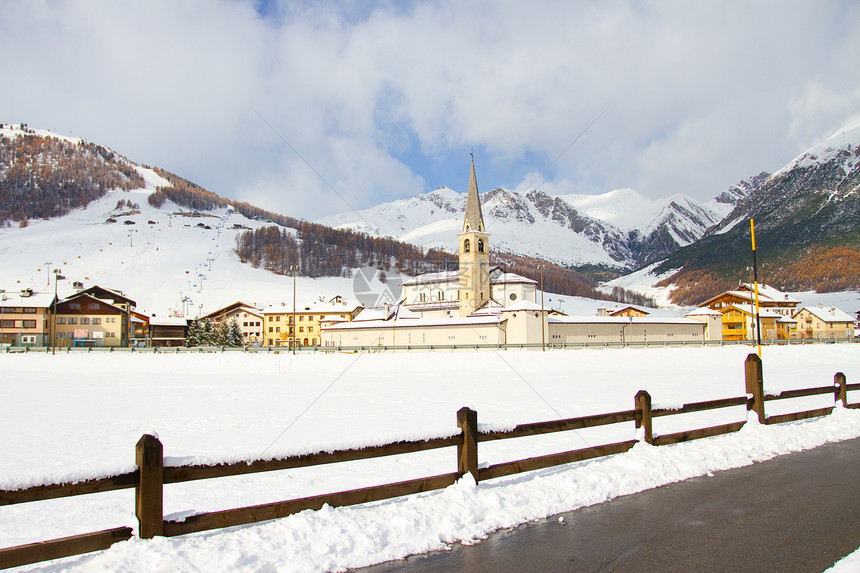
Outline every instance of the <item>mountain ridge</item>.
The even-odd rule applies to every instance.
[[[534,188],[522,192],[500,188],[480,194],[492,243],[503,251],[526,256],[539,256],[567,266],[601,265],[623,270],[630,270],[660,260],[679,247],[692,243],[721,220],[742,194],[744,181],[734,194],[727,194],[721,201],[702,203],[682,194],[659,200],[648,199],[632,189],[619,189],[600,195],[569,195],[553,196]],[[442,241],[450,241],[450,232],[456,232],[466,195],[441,186],[433,191],[354,212],[325,217],[317,222],[337,228],[353,229],[415,243],[424,247],[438,247]]]

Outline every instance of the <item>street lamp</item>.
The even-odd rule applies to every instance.
[[[57,285],[59,280],[65,280],[65,277],[60,274],[61,270],[59,269],[54,269],[55,283],[55,295],[53,301],[53,309],[51,321],[51,335],[52,355],[55,355],[56,345],[56,316],[57,294]]]

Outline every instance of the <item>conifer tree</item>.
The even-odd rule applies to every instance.
[[[234,317],[230,322],[228,328],[228,333],[226,345],[229,347],[240,348],[244,346],[244,337],[238,322]]]
[[[194,319],[191,323],[188,330],[188,334],[186,340],[186,346],[191,347],[200,346],[200,343],[202,327],[199,319]]]
[[[229,328],[226,322],[222,321],[215,328],[214,345],[219,346],[229,346],[228,342],[229,332]]]
[[[216,342],[216,333],[215,328],[211,319],[207,318],[202,321],[202,326],[199,346],[213,346]]]

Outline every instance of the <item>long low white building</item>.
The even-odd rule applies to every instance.
[[[338,347],[443,346],[479,345],[510,345],[619,343],[626,344],[701,343],[706,340],[706,323],[688,318],[634,317],[590,317],[568,316],[540,309],[535,303],[524,303],[484,314],[475,314],[465,317],[437,318],[423,318],[401,306],[393,306],[386,310],[369,309],[360,314],[351,322],[332,321],[323,326],[323,345]]]

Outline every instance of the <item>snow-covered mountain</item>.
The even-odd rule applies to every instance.
[[[11,294],[26,289],[49,292],[54,290],[53,271],[58,269],[64,278],[56,285],[61,296],[72,294],[74,282],[120,290],[135,301],[140,312],[162,316],[177,313],[194,317],[240,300],[262,306],[292,300],[293,279],[240,262],[235,252],[237,233],[274,224],[266,220],[250,219],[227,207],[195,211],[167,201],[160,207],[151,206],[146,199],[160,186],[169,187],[171,183],[153,170],[122,159],[124,169],[132,169],[139,175],[140,187],[128,190],[112,189],[100,197],[59,217],[29,218],[25,224],[0,224],[0,290]],[[300,306],[337,295],[352,297],[352,279],[335,277],[316,279],[297,277],[297,301]],[[43,130],[27,129],[29,135],[56,138],[77,145],[81,140],[60,136]],[[22,135],[22,128],[0,127],[0,137],[13,138]],[[11,167],[0,162],[0,176]],[[109,149],[104,155],[114,155]]]
[[[535,188],[523,193],[500,188],[482,194],[483,213],[495,248],[512,253],[543,258],[565,265],[602,265],[629,268],[659,260],[679,247],[695,241],[720,220],[735,205],[714,201],[704,204],[682,194],[659,200],[648,199],[632,189],[615,190],[601,195],[575,195],[551,196]],[[357,212],[340,214],[322,219],[320,223],[338,228],[349,228],[380,236],[387,236],[427,247],[451,249],[462,222],[466,194],[443,187],[432,192],[384,204]]]

